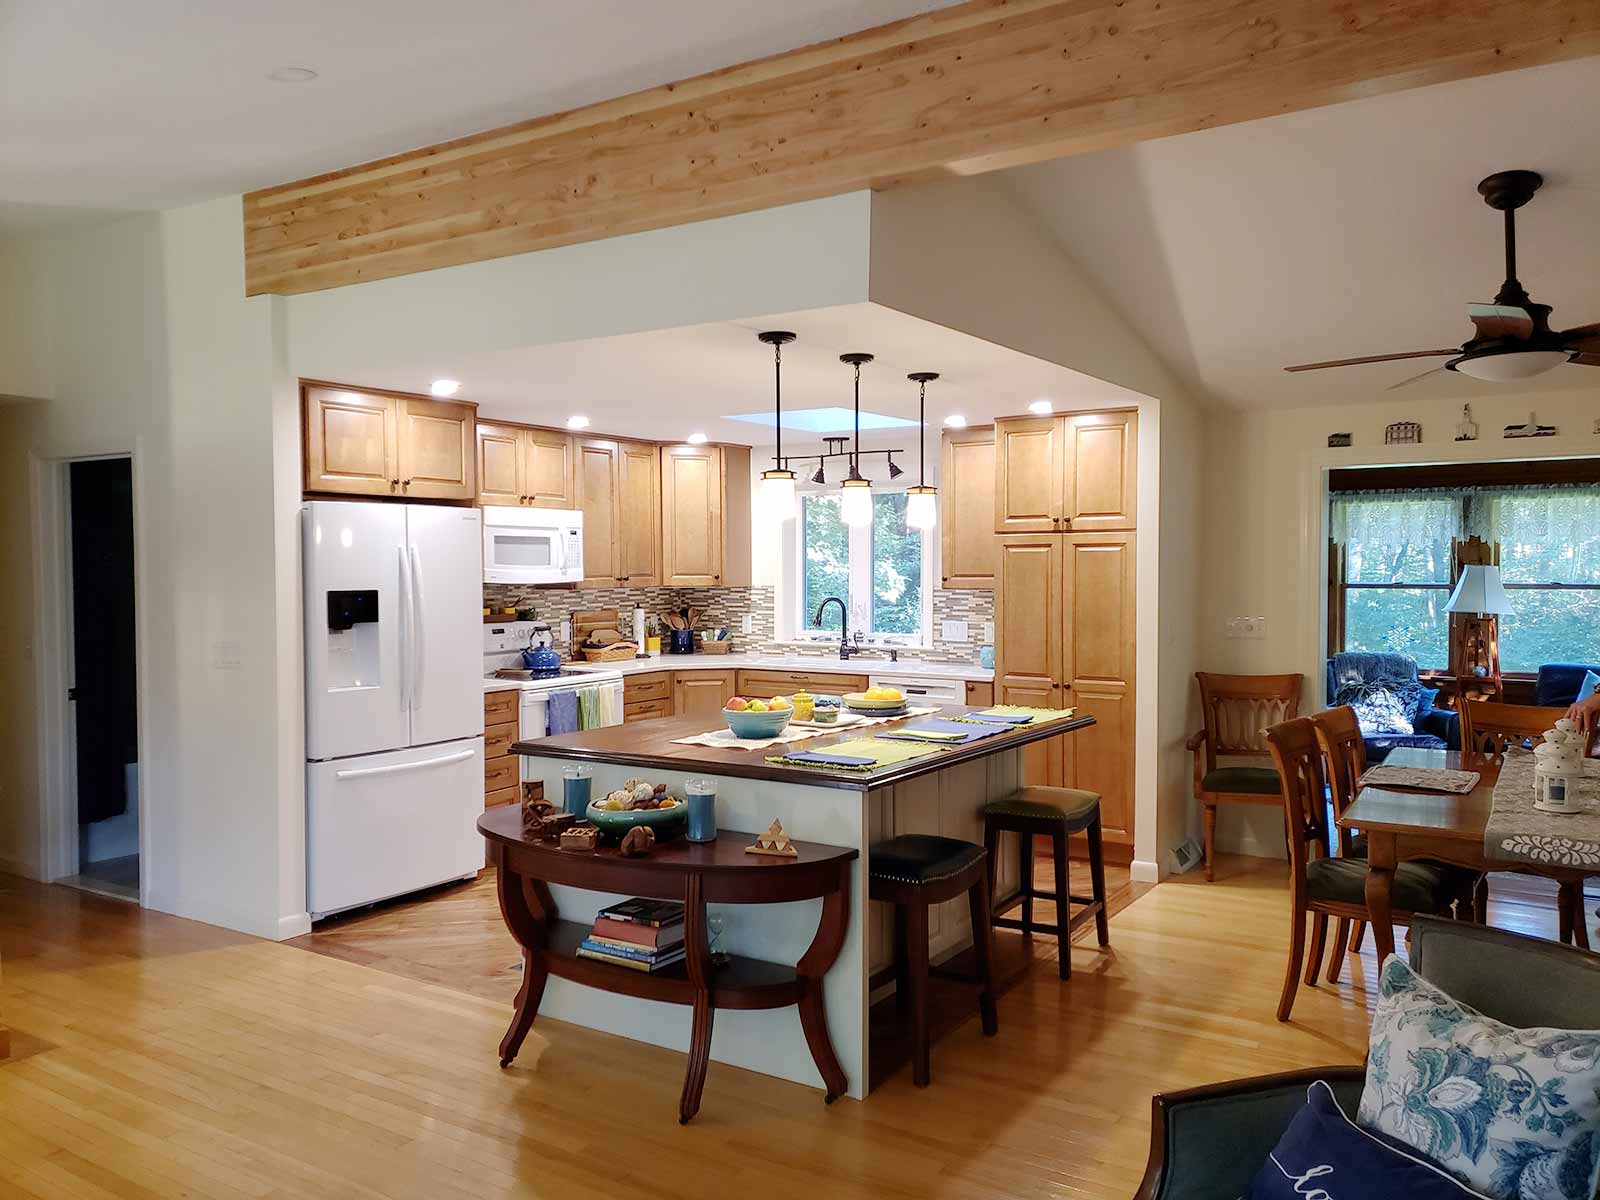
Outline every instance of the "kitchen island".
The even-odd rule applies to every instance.
[[[563,768],[575,761],[591,766],[596,799],[634,776],[665,785],[679,797],[689,777],[715,778],[720,840],[749,844],[776,819],[795,840],[855,852],[848,862],[844,928],[835,959],[822,980],[822,1007],[832,1050],[845,1077],[844,1094],[864,1099],[869,1075],[868,1017],[874,975],[892,963],[892,913],[867,901],[867,854],[871,843],[900,834],[929,833],[983,843],[982,807],[1021,786],[1023,748],[1042,739],[1066,736],[1095,722],[1086,714],[1013,729],[866,772],[822,770],[767,760],[787,750],[823,750],[840,742],[890,731],[902,723],[820,732],[814,739],[754,750],[678,744],[677,739],[720,728],[718,719],[703,714],[660,719],[519,743],[512,748],[529,766],[525,778],[543,785],[545,796],[560,803]],[[536,1013],[682,1051],[690,1050],[691,1024],[680,1005],[586,986],[574,979],[553,977],[543,982]],[[769,904],[709,905],[712,947],[741,961],[799,965],[811,949],[824,919],[824,901],[818,898]],[[829,1090],[800,1020],[784,1011],[719,1012],[710,1058]],[[594,855],[594,879],[584,879],[581,865],[565,864],[547,892],[563,923],[585,924],[622,894],[608,890],[603,855]],[[936,906],[929,916],[930,956],[937,963],[971,944],[967,903],[962,899]],[[1018,855],[1001,853],[996,891],[1002,897],[1016,888]],[[937,713],[945,719],[980,710],[948,704]]]

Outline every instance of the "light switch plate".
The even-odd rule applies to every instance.
[[[242,665],[241,660],[241,643],[234,640],[215,641],[212,646],[212,667],[218,670],[240,670]]]
[[[983,638],[984,644],[993,645],[995,638],[995,625],[993,621],[988,621],[983,624]]]
[[[1266,619],[1264,615],[1255,616],[1236,616],[1229,619],[1226,624],[1226,637],[1233,639],[1263,640],[1266,636]]]
[[[954,643],[966,642],[968,638],[968,622],[961,620],[944,620],[941,625],[941,640]]]
[[[742,619],[742,632],[747,635],[753,634],[753,614],[746,613]]]
[[[564,643],[570,643],[572,639],[572,621],[563,619],[560,623],[560,640]]]

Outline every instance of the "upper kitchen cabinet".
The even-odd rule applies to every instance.
[[[306,493],[470,501],[477,493],[474,405],[395,393],[343,388],[331,384],[302,384],[304,488]]]
[[[710,586],[749,585],[751,576],[750,453],[748,446],[672,445],[660,449],[662,500],[661,514],[662,582],[668,586]]]
[[[995,430],[991,427],[946,431],[943,438],[940,490],[943,510],[941,516],[941,583],[947,589],[994,589],[998,550],[993,524],[995,504]]]
[[[578,507],[575,497],[574,440],[569,434],[554,430],[500,423],[479,422],[477,428],[479,504],[572,509]]]
[[[397,399],[400,434],[398,440],[400,495],[409,499],[442,500],[472,500],[477,494],[475,431],[476,406],[469,404],[416,397],[404,397]]]
[[[603,438],[576,438],[576,504],[584,513],[584,577],[579,587],[652,586],[660,583],[661,474],[659,450],[654,444]]]
[[[1136,506],[1137,414],[1128,410],[1000,419],[995,426],[994,530],[999,533],[1083,532],[1134,529]]]

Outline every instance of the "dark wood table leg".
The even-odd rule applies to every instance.
[[[557,918],[557,910],[547,886],[543,882],[522,876],[511,867],[503,850],[497,849],[495,857],[497,895],[505,924],[522,950],[524,969],[511,1023],[500,1045],[500,1066],[505,1069],[514,1060],[536,1016],[548,978],[543,952],[548,924]]]
[[[797,964],[796,970],[804,984],[804,990],[798,1004],[801,1025],[814,1061],[825,1084],[825,1102],[830,1104],[848,1090],[848,1080],[836,1056],[827,1028],[824,998],[824,978],[839,954],[847,933],[849,920],[850,863],[841,867],[838,887],[824,897],[818,928],[812,942]]]
[[[685,902],[685,958],[688,976],[694,988],[691,1035],[685,1079],[680,1101],[680,1124],[686,1124],[698,1112],[707,1071],[712,1033],[714,1006],[712,983],[714,969],[709,951],[706,909],[701,875],[691,873],[687,879]]]
[[[1392,839],[1373,831],[1369,833],[1369,867],[1365,883],[1365,897],[1380,969],[1386,958],[1394,952],[1392,909],[1392,892],[1395,863],[1395,847]]]

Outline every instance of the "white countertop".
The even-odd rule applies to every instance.
[[[688,655],[661,655],[594,665],[600,668],[620,671],[624,676],[643,672],[745,669],[786,670],[819,673],[963,680],[981,682],[993,681],[993,670],[973,664],[902,657],[899,662],[890,662],[886,654],[873,654],[842,661],[834,655],[777,655],[754,653],[735,653],[711,655],[697,653]],[[518,682],[511,680],[485,679],[485,691],[493,691],[516,687]]]

